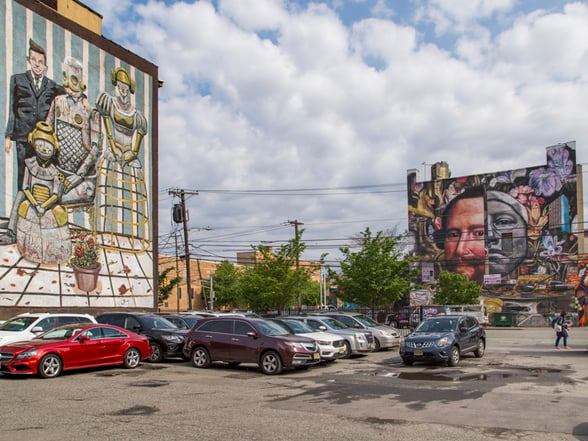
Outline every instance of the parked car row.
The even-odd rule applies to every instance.
[[[121,364],[128,368],[134,368],[143,360],[158,362],[165,358],[180,357],[191,362],[196,368],[208,368],[215,362],[221,362],[234,366],[244,363],[255,363],[265,375],[279,374],[285,369],[305,368],[321,362],[330,362],[356,354],[365,354],[375,350],[399,347],[402,359],[407,366],[416,361],[443,361],[453,366],[458,363],[461,355],[472,351],[477,358],[483,356],[485,348],[485,331],[472,316],[439,316],[426,319],[401,344],[401,338],[396,329],[381,325],[360,314],[331,312],[266,319],[244,313],[218,313],[206,315],[197,313],[167,314],[120,312],[110,312],[93,317],[83,314],[22,314],[0,325],[0,372],[12,374],[37,374],[43,377],[55,377],[64,370],[88,367]]]

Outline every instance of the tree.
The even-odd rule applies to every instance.
[[[482,293],[481,288],[476,282],[469,280],[467,276],[447,271],[443,271],[439,274],[438,281],[438,290],[433,300],[437,305],[444,305],[477,304]]]
[[[218,307],[226,307],[239,308],[243,306],[243,300],[240,289],[240,271],[232,264],[228,261],[223,261],[215,270],[213,281],[214,285],[215,305]]]
[[[258,311],[276,310],[281,312],[297,303],[298,295],[302,295],[306,288],[311,282],[310,273],[316,269],[314,266],[308,266],[298,267],[297,263],[300,255],[306,247],[300,240],[304,230],[300,230],[294,239],[281,246],[277,252],[273,253],[265,246],[253,247],[261,256],[252,267],[247,267],[242,274],[240,281],[241,294],[251,309]]]
[[[167,278],[168,273],[176,268],[168,267],[161,272],[158,276],[158,304],[160,305],[164,303],[168,299],[170,294],[175,287],[181,282],[182,278],[178,276],[171,279]]]
[[[341,269],[340,273],[331,272],[331,278],[338,287],[340,299],[348,302],[370,307],[374,314],[376,306],[394,303],[410,290],[411,281],[419,271],[411,268],[415,258],[407,257],[401,252],[402,240],[402,235],[385,234],[380,230],[374,237],[368,227],[360,235],[359,242],[362,249],[353,253],[349,247],[339,248],[345,259],[340,263]]]

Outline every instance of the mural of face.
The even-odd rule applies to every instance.
[[[48,160],[53,156],[55,149],[54,145],[48,141],[43,139],[36,139],[34,145],[37,153],[39,157],[43,160]]]
[[[35,78],[41,78],[45,73],[47,69],[45,55],[41,53],[35,51],[31,49],[29,52],[28,60],[33,74]]]
[[[496,191],[487,191],[488,230],[487,234],[488,242],[488,256],[490,273],[505,275],[514,270],[527,256],[527,229],[528,217],[526,209],[517,201],[508,194]]]
[[[482,196],[458,199],[445,214],[446,218],[444,247],[446,263],[450,270],[466,276],[471,280],[481,283],[485,272],[485,231],[484,200]]]

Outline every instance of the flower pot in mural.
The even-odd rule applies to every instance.
[[[92,291],[96,289],[98,278],[99,273],[101,268],[101,263],[97,262],[92,265],[92,266],[87,268],[78,266],[74,264],[72,264],[77,286],[80,290],[85,291]]]

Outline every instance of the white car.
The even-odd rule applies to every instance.
[[[97,323],[93,316],[88,314],[66,313],[23,313],[6,321],[0,325],[0,347],[14,342],[30,340],[42,333],[56,327],[68,324],[83,323]]]
[[[311,338],[317,343],[322,361],[330,361],[346,356],[346,350],[345,339],[338,335],[327,332],[318,332],[309,327],[307,324],[301,321],[287,318],[273,318],[269,320],[279,324],[293,334],[300,335]]]

